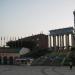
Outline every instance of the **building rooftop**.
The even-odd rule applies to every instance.
[[[20,50],[16,48],[8,48],[4,47],[6,48],[3,47],[1,48],[0,49],[0,53],[19,53]]]
[[[72,27],[67,27],[69,28],[64,28],[52,30],[50,30],[50,35],[59,35],[70,34],[71,33],[72,35],[74,28]]]

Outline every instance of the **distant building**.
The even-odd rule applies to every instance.
[[[58,49],[56,50],[61,49],[63,50],[64,49],[68,49],[72,47],[75,47],[75,37],[74,28],[72,27],[67,27],[69,28],[64,28],[60,29],[50,30],[49,39],[49,47],[51,48]]]
[[[17,48],[13,48],[1,47],[0,50],[0,64],[3,65],[1,64],[6,65],[23,65],[21,64],[27,65],[32,63],[33,59],[34,58],[24,58],[26,57],[22,58],[21,59],[21,55],[23,55],[29,52],[31,50],[27,48],[21,48],[23,49]]]
[[[42,34],[37,34],[39,35],[35,35],[25,38],[27,40],[35,41],[36,45],[36,47],[43,48],[48,48],[48,35]]]
[[[20,57],[19,50],[14,48],[7,48],[4,47],[0,48],[0,64],[15,64],[15,59],[19,58]]]
[[[40,48],[48,48],[48,35],[42,34],[36,34],[38,35],[34,35],[20,39],[19,39],[16,41],[11,41],[7,42],[7,45],[10,47],[21,47],[32,48],[32,49],[37,47]]]
[[[55,49],[66,49],[64,48],[68,49],[72,47],[75,47],[75,11],[73,12],[74,16],[74,27],[61,28],[61,29],[50,30],[49,39],[48,37],[49,41],[49,47]]]

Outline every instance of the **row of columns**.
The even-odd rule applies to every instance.
[[[14,64],[14,58],[13,57],[9,57],[9,59],[7,56],[1,57],[0,55],[0,64]]]
[[[71,34],[66,34],[64,35],[50,35],[49,38],[49,47],[53,47],[56,48],[54,47],[65,48],[65,47],[68,48],[70,46],[74,45],[73,39],[73,35]]]

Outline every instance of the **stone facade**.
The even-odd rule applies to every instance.
[[[52,30],[50,31],[49,40],[49,47],[52,48],[52,46],[55,50],[57,48],[62,49],[66,49],[64,48],[68,49],[70,47],[74,47],[75,45],[75,41],[74,32],[73,34],[74,28],[73,27],[70,27],[66,28],[58,29]]]
[[[20,57],[19,51],[17,49],[7,48],[0,48],[0,64],[15,64],[16,63],[15,60],[16,59]]]

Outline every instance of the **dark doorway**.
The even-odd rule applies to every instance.
[[[9,57],[9,64],[12,65],[13,63],[13,57],[11,57],[13,56]]]
[[[8,59],[7,61],[7,57],[5,55],[3,58],[3,64],[5,64],[6,66]]]
[[[0,55],[0,64],[2,64],[2,59]]]

